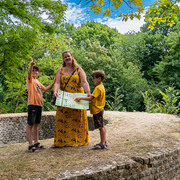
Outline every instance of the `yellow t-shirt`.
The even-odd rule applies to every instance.
[[[105,105],[105,89],[103,85],[104,84],[99,84],[101,85],[97,85],[94,90],[92,94],[92,95],[94,98],[91,102],[90,106],[90,110],[91,114],[96,114],[103,110]]]
[[[43,104],[43,98],[42,91],[44,88],[44,87],[38,80],[33,78],[32,76],[29,80],[27,77],[27,82],[28,98],[28,105],[32,105],[41,106],[42,108]]]

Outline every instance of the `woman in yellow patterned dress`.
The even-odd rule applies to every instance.
[[[67,146],[71,146],[88,145],[89,141],[88,128],[88,124],[86,110],[74,109],[63,107],[59,106],[61,107],[57,107],[56,116],[55,126],[54,143],[51,147],[52,148],[62,147]],[[84,89],[88,96],[90,95],[90,90],[89,85],[86,79],[86,75],[82,68],[78,66],[72,55],[70,51],[65,51],[62,53],[63,61],[62,68],[58,69],[56,75],[56,81],[54,85],[54,96],[57,97],[57,93],[58,89],[61,89],[68,92],[75,93],[84,93]],[[75,73],[72,75],[73,71]],[[65,88],[65,86],[66,82],[67,84]]]

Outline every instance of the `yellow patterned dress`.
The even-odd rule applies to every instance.
[[[88,128],[88,124],[86,110],[73,109],[64,107],[57,107],[56,116],[55,126],[54,143],[57,147],[71,146],[88,145],[89,141]],[[73,93],[84,93],[84,91],[81,85],[79,78],[79,71],[77,70],[72,76],[70,75],[65,75],[61,68],[61,87],[64,87],[66,82],[67,82],[70,77],[70,79],[65,89],[65,91]]]

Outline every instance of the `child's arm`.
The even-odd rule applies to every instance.
[[[33,66],[35,63],[35,59],[33,57],[33,61],[30,62],[30,66],[28,72],[28,79],[30,80],[32,72]]]
[[[51,89],[53,86],[56,80],[56,78],[55,77],[53,83],[52,83],[48,86],[43,89],[44,92],[45,90],[45,92]]]
[[[77,97],[74,99],[76,102],[80,102],[82,100],[91,101],[95,98],[91,95],[87,97]]]

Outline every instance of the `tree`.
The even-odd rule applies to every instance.
[[[180,0],[158,0],[153,4],[151,5],[145,17],[146,17],[145,21],[149,21],[150,23],[148,27],[151,29],[153,29],[156,23],[160,24],[161,23],[167,23],[167,27],[168,26],[172,27],[175,23],[175,21],[178,17],[177,15],[180,10],[178,4],[176,3],[180,2]]]
[[[102,12],[103,12],[104,16],[110,16],[111,13],[113,13],[113,9],[121,10],[119,9],[124,7],[122,6],[126,6],[130,9],[130,13],[123,13],[125,14],[120,13],[119,12],[118,17],[122,17],[122,21],[126,21],[129,19],[133,20],[135,18],[140,19],[145,7],[143,7],[143,0],[96,0],[92,0],[88,3],[90,4],[90,9],[94,11],[94,13],[98,14]],[[177,19],[177,12],[180,12],[179,8],[177,4],[180,0],[156,0],[155,3],[151,5],[149,9],[145,20],[150,22],[149,28],[153,29],[153,28],[156,23],[156,22],[161,23],[168,22],[168,25],[171,26],[174,24],[174,20]],[[83,1],[87,5],[87,1],[80,0],[82,1],[80,1],[83,5]],[[153,16],[149,17],[148,15],[152,13],[153,11]],[[168,12],[171,11],[171,13]]]
[[[175,114],[175,115],[179,114],[180,110],[180,104],[179,100],[180,96],[179,97],[180,91],[176,90],[173,84],[172,86],[165,89],[165,92],[161,91],[162,90],[156,89],[158,90],[162,97],[161,101],[157,100],[151,93],[151,91],[146,91],[143,95],[145,106],[145,108],[146,112],[159,113]]]
[[[149,44],[151,44],[151,50],[149,45],[149,47],[150,53],[146,53],[148,57],[144,58],[150,62],[151,62],[150,67],[150,72],[149,70],[147,71],[148,66],[147,65],[145,61],[143,63],[145,68],[144,69],[147,73],[149,71],[150,78],[154,77],[153,78],[161,89],[167,88],[173,84],[175,85],[177,89],[180,89],[180,80],[179,82],[180,74],[180,55],[179,51],[180,43],[180,11],[177,15],[178,18],[179,19],[175,20],[175,24],[171,27],[169,27],[165,24],[160,24],[156,23],[154,28],[153,30],[149,30],[145,27],[149,24],[148,21],[142,29],[144,33],[144,41],[145,39],[147,46],[149,41]]]
[[[23,58],[19,54],[19,58],[15,60],[20,64],[11,65],[11,71],[5,72],[5,71],[1,74],[2,78],[0,83],[0,87],[3,86],[3,90],[2,90],[4,95],[0,101],[0,105],[5,112],[10,113],[23,112],[27,111],[27,94],[26,81],[29,64],[31,60]],[[61,63],[61,53],[64,41],[64,35],[59,35],[58,38],[56,36],[47,34],[39,34],[38,39],[33,41],[33,45],[28,53],[36,59],[36,64],[40,69],[39,73],[40,73],[39,77],[38,77],[41,83],[46,86],[50,84],[53,80],[54,75],[56,71]],[[50,103],[52,96],[52,90],[44,93],[44,105],[43,110],[54,110],[54,107]],[[1,87],[0,90],[1,92]]]
[[[16,27],[17,25],[28,26],[37,30],[42,30],[45,32],[51,32],[54,28],[54,27],[60,23],[63,16],[63,12],[67,9],[66,8],[65,6],[61,4],[61,1],[43,0],[31,0],[27,1],[15,0],[1,0],[0,3],[0,15],[1,22],[0,26],[1,28],[1,32],[9,27],[10,28]]]
[[[90,85],[91,89],[94,89],[94,84],[93,86],[91,75],[92,71],[99,69],[104,70],[106,75],[105,79],[103,83],[106,89],[106,99],[111,106],[113,101],[114,103],[116,97],[123,97],[118,99],[117,100],[116,105],[118,105],[121,110],[125,109],[128,111],[139,110],[143,110],[143,100],[141,92],[144,92],[148,88],[147,81],[142,78],[142,74],[137,66],[130,62],[129,63],[125,63],[126,60],[122,57],[122,53],[118,50],[114,49],[107,49],[101,46],[99,41],[92,43],[89,40],[89,45],[87,49],[85,49],[82,47],[78,49],[74,49],[73,55],[77,61],[83,68],[87,75],[87,79]],[[118,92],[116,92],[117,90],[118,88]]]
[[[153,70],[159,80],[160,84],[166,88],[169,86],[171,86],[173,83],[176,87],[176,88],[180,90],[180,80],[179,82],[180,76],[180,55],[179,51],[180,43],[180,29],[176,32],[171,32],[169,36],[165,38],[165,40],[167,51],[164,57],[164,59],[157,64],[155,66]]]
[[[88,45],[89,41],[93,42],[95,41],[99,41],[101,46],[102,46],[106,48],[110,47],[113,43],[114,44],[116,38],[120,38],[124,36],[120,34],[117,31],[117,30],[109,28],[107,25],[103,25],[99,23],[92,22],[88,22],[85,24],[83,24],[75,30],[71,36],[72,40],[72,42],[75,46],[79,47],[83,46],[84,47],[88,47]]]
[[[30,60],[32,57],[38,58],[42,56],[43,54],[48,52],[48,48],[56,50],[58,46],[52,41],[48,34],[53,34],[56,27],[58,26],[62,19],[64,11],[66,10],[66,6],[61,4],[61,1],[43,0],[31,0],[27,1],[17,0],[1,0],[0,3],[0,72],[1,76],[0,81],[1,92],[5,95],[2,98],[0,106],[6,109],[5,112],[23,112],[26,106],[27,96],[25,83],[26,81],[26,72],[28,68]],[[42,33],[46,38],[41,36]],[[48,42],[46,40],[49,38]]]
[[[53,33],[56,26],[60,23],[63,16],[63,12],[67,9],[64,5],[62,5],[60,1],[42,0],[32,0],[28,1],[14,0],[1,0],[0,3],[0,62],[0,73],[9,69],[11,69],[17,65],[20,65],[20,61],[18,59],[22,58],[26,59],[30,58],[30,51],[32,47],[35,40],[37,39],[38,33]],[[44,18],[48,18],[48,21]]]

